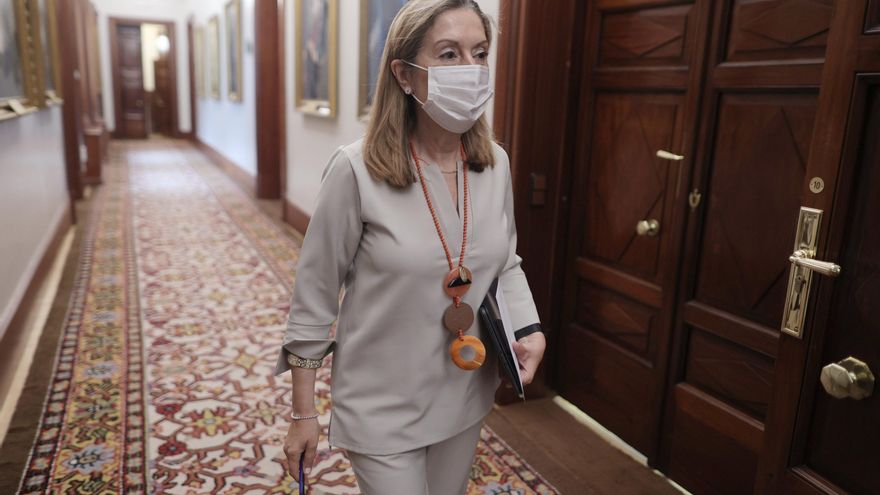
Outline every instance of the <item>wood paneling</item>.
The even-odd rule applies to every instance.
[[[876,377],[880,375],[880,321],[877,302],[880,298],[880,263],[877,256],[880,234],[876,226],[880,220],[880,166],[880,143],[876,138],[880,133],[880,81],[875,81],[867,90],[864,99],[860,98],[853,102],[867,109],[866,120],[859,146],[859,158],[853,165],[855,178],[848,211],[844,248],[835,261],[846,269],[835,284],[826,333],[827,337],[822,352],[821,364],[835,363],[851,355],[867,363]],[[809,424],[804,464],[835,485],[852,493],[880,493],[880,476],[876,469],[880,459],[877,447],[880,443],[880,398],[875,385],[874,396],[858,401],[836,399],[819,390],[815,398],[815,404]]]
[[[709,167],[712,171],[707,190],[705,230],[701,242],[701,255],[695,299],[770,327],[777,327],[785,298],[784,294],[795,227],[792,217],[802,203],[801,193],[815,112],[816,96],[779,93],[723,94],[720,99],[714,148]]]
[[[521,256],[549,344],[544,363],[552,363],[557,347],[554,343],[559,333],[559,276],[563,269],[568,202],[569,149],[565,146],[570,120],[577,120],[577,93],[568,91],[579,83],[582,44],[572,42],[585,16],[586,3],[578,0],[559,0],[551,2],[538,2],[522,0],[505,0],[501,2],[502,11],[501,20],[503,29],[499,43],[499,74],[496,78],[496,95],[495,129],[497,137],[510,156],[512,170],[516,222],[519,233],[517,251]],[[545,178],[545,205],[530,205],[532,174]],[[535,382],[527,388],[526,397],[543,396],[543,375],[546,364],[539,369]]]
[[[645,306],[631,299],[622,296],[618,293],[589,284],[583,283],[578,290],[578,301],[576,317],[576,322],[584,328],[589,328],[611,341],[647,359],[649,352],[651,332],[657,324],[656,315],[656,309]]]
[[[285,137],[281,132],[285,109],[282,90],[283,84],[278,74],[284,74],[283,65],[282,42],[279,19],[284,17],[277,1],[254,2],[255,27],[256,79],[256,128],[257,162],[256,193],[258,198],[275,199],[280,198],[281,190],[282,149],[286,142]]]
[[[667,456],[670,461],[665,468],[667,475],[684,485],[694,494],[741,495],[751,493],[756,463],[756,453],[762,438],[762,425],[757,421],[709,395],[691,386],[682,384],[674,388],[674,400],[679,405],[670,421],[677,433],[664,447],[670,452]]]
[[[729,0],[715,3],[709,37],[709,62],[704,85],[694,179],[689,189],[702,192],[701,203],[691,209],[682,257],[681,284],[672,358],[679,364],[669,378],[671,391],[689,387],[702,393],[687,397],[689,402],[719,403],[713,423],[682,411],[689,407],[678,393],[667,396],[660,464],[679,482],[696,493],[749,493],[755,481],[765,420],[770,417],[782,312],[798,209],[803,204],[807,165],[817,110],[817,101],[830,19],[830,2],[803,0]],[[706,462],[710,459],[735,459],[716,466]],[[750,429],[740,427],[745,419],[759,427]]]
[[[600,92],[595,95],[594,130],[587,183],[587,195],[583,215],[586,224],[583,230],[582,255],[592,259],[600,260],[610,266],[656,283],[661,275],[657,267],[662,235],[654,237],[636,235],[636,224],[643,219],[656,219],[665,227],[664,211],[666,206],[669,169],[669,162],[658,158],[655,153],[660,149],[671,149],[681,102],[680,95],[609,93]]]
[[[782,60],[797,58],[823,58],[831,16],[833,0],[734,0],[729,19],[729,34],[726,50],[726,60],[732,62],[771,60],[777,63]]]
[[[689,175],[690,149],[693,143],[705,46],[697,41],[706,33],[710,2],[608,0],[601,2],[584,2],[589,6],[584,26],[578,118],[571,123],[573,143],[569,240],[568,244],[561,346],[566,349],[556,365],[560,393],[655,461],[672,322],[678,246],[681,240],[686,194],[681,183]],[[636,227],[641,220],[657,220],[660,226],[658,236],[637,235]],[[683,162],[658,158],[659,149],[687,156]]]
[[[759,354],[744,346],[731,345],[729,341],[696,329],[692,329],[685,367],[685,381],[763,422],[771,398],[771,386],[774,360],[769,357]]]
[[[876,34],[880,33],[880,0],[869,0],[865,24],[865,32],[871,34]]]
[[[628,66],[674,65],[689,65],[688,52],[686,45],[691,41],[688,37],[688,24],[693,21],[691,14],[693,10],[693,5],[671,5],[632,11],[610,12],[602,17],[598,60],[600,65]]]

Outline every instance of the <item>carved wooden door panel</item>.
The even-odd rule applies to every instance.
[[[807,170],[808,182],[802,185],[808,206],[824,211],[819,230],[816,258],[841,265],[841,274],[833,279],[815,275],[801,338],[783,335],[780,344],[773,387],[775,402],[770,410],[756,493],[763,494],[789,493],[794,494],[833,493],[880,494],[880,388],[871,383],[880,375],[880,209],[880,23],[880,3],[876,0],[849,0],[837,2],[828,48],[828,61],[823,77],[817,124]],[[817,193],[814,176],[822,179],[826,187]]]
[[[708,2],[608,0],[588,3],[580,93],[580,120],[576,126],[570,227],[567,243],[565,294],[556,377],[560,393],[649,457],[655,456],[673,309],[676,266],[687,194],[684,188],[690,162],[684,151],[692,147],[703,50]],[[665,158],[658,157],[657,151],[666,151]]]
[[[116,112],[121,120],[116,122],[121,129],[121,136],[129,138],[147,138],[146,108],[144,96],[140,25],[116,24],[117,49],[117,66],[118,72],[115,76],[118,80],[119,90],[117,102],[120,110]]]
[[[687,222],[672,352],[675,365],[669,375],[659,465],[668,475],[696,494],[744,494],[753,490],[769,407],[780,336],[780,326],[798,210],[804,203],[804,193],[825,50],[832,9],[832,0],[728,0],[713,2],[699,140],[692,189],[698,190],[701,200],[691,204]]]

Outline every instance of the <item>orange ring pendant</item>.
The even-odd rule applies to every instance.
[[[486,351],[485,347],[479,338],[469,335],[465,335],[454,340],[449,349],[449,352],[453,362],[461,369],[469,371],[479,368],[485,362]],[[465,348],[472,348],[475,355],[472,359],[467,360],[461,355]]]

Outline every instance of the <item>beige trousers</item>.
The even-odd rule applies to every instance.
[[[362,495],[461,495],[465,493],[478,442],[483,421],[481,421],[458,435],[438,443],[414,450],[390,455],[376,455],[348,452]]]

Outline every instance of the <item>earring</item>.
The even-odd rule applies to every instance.
[[[411,93],[411,88],[407,87],[408,88],[404,88],[406,89],[404,90],[407,95],[410,95]]]

